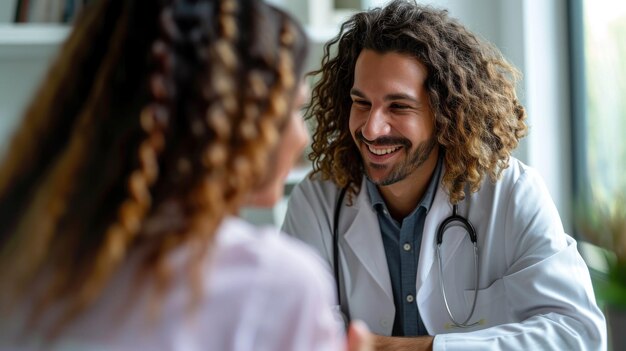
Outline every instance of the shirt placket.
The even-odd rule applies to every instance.
[[[403,320],[408,321],[415,320],[417,313],[417,306],[415,301],[416,291],[416,285],[415,284],[417,265],[415,261],[414,235],[415,221],[416,216],[410,216],[404,219],[400,232],[399,249],[400,252],[401,286],[403,302]],[[404,331],[405,336],[417,335],[418,331],[418,326],[414,323],[407,323],[403,323]]]

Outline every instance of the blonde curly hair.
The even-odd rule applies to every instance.
[[[495,182],[508,165],[509,157],[527,131],[526,114],[516,95],[515,87],[519,74],[494,47],[478,38],[444,11],[402,0],[395,0],[386,6],[355,14],[341,26],[340,33],[325,45],[321,69],[310,73],[321,77],[312,90],[312,100],[307,112],[307,118],[316,122],[309,159],[313,162],[313,174],[320,174],[322,179],[331,180],[341,187],[350,185],[351,194],[357,192],[363,175],[362,160],[349,131],[349,121],[351,105],[350,90],[353,84],[355,63],[362,50],[367,49],[381,53],[395,52],[413,56],[427,67],[428,75],[425,85],[435,120],[436,140],[445,153],[445,173],[442,181],[453,204],[464,199],[466,187],[472,192],[477,192],[485,175]]]
[[[187,261],[193,304],[199,299],[202,284],[200,268],[210,249],[216,230],[225,216],[236,213],[246,195],[268,174],[267,165],[285,123],[307,48],[303,29],[285,13],[260,1],[218,0],[103,0],[94,2],[79,19],[19,126],[0,171],[0,279],[14,299],[37,286],[32,303],[31,322],[53,306],[62,306],[52,334],[57,333],[96,300],[117,268],[130,256],[141,252],[142,279],[153,277],[157,291],[155,302],[169,288],[171,277],[167,257],[182,246],[191,252]]]

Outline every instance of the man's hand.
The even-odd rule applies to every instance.
[[[348,329],[347,338],[348,346],[347,351],[374,351],[374,335],[370,333],[367,327],[364,322],[357,320],[351,322]]]
[[[432,351],[433,338],[432,336],[412,337],[392,337],[375,335],[374,338],[375,351],[418,351],[422,350],[427,351]]]

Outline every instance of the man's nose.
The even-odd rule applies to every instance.
[[[366,122],[362,129],[362,133],[364,137],[368,140],[374,140],[381,136],[388,135],[391,129],[388,119],[388,117],[384,112],[379,109],[371,109]]]

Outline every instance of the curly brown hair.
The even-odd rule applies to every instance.
[[[386,6],[355,14],[342,25],[339,34],[325,45],[321,68],[310,74],[322,76],[312,90],[312,100],[307,112],[307,118],[315,120],[316,124],[309,158],[313,163],[313,174],[320,174],[323,180],[331,180],[341,187],[349,185],[352,193],[358,192],[363,172],[362,159],[349,131],[349,120],[352,101],[350,96],[356,61],[363,48],[381,53],[396,52],[414,57],[427,67],[428,74],[425,85],[434,115],[437,142],[445,153],[445,173],[442,181],[453,204],[464,199],[466,186],[472,192],[477,192],[485,174],[495,183],[503,169],[508,166],[509,157],[527,131],[525,111],[516,96],[515,87],[519,74],[493,46],[481,40],[454,19],[450,18],[445,10],[440,10],[403,0],[394,0]]]
[[[0,169],[0,279],[3,291],[15,299],[35,287],[32,322],[53,305],[62,307],[53,335],[95,301],[114,272],[127,258],[140,252],[143,277],[153,277],[159,298],[169,287],[171,278],[167,258],[172,251],[184,246],[191,252],[188,264],[194,304],[201,293],[200,269],[223,217],[236,213],[246,195],[267,175],[267,165],[285,123],[308,46],[303,30],[289,15],[260,1],[216,0],[99,0],[84,11],[25,114]]]

